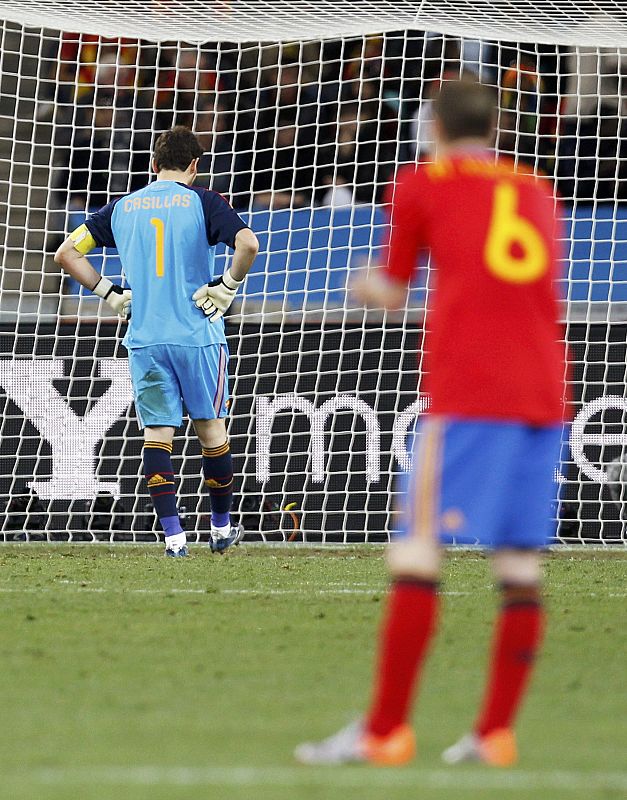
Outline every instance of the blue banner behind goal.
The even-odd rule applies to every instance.
[[[341,308],[345,305],[345,291],[348,271],[380,260],[386,225],[382,208],[366,205],[340,208],[311,208],[276,210],[261,210],[241,214],[260,239],[260,253],[246,282],[243,294],[250,308],[289,312]],[[568,210],[566,224],[568,268],[563,295],[570,301],[627,302],[627,206],[581,204]],[[110,251],[105,260],[99,252],[89,255],[94,267],[113,279],[120,276],[120,264],[116,251]],[[418,286],[413,293],[411,303],[416,306],[424,304],[424,288]],[[84,218],[82,214],[72,213],[69,220],[70,231],[81,224]],[[223,245],[216,260],[216,274],[223,272],[225,258]],[[79,285],[69,278],[66,285],[67,294],[79,294]]]

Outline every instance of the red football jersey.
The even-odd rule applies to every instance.
[[[492,152],[468,149],[429,165],[402,169],[394,191],[387,268],[390,278],[408,284],[416,269],[419,250],[429,248],[435,270],[426,335],[426,373],[421,390],[431,394],[431,412],[450,416],[518,421],[538,425],[553,424],[562,421],[564,396],[564,332],[559,322],[559,301],[557,285],[560,253],[556,235],[556,205],[548,183],[516,169],[510,160],[495,163]]]

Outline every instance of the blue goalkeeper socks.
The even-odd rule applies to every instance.
[[[176,501],[176,490],[173,469],[171,459],[172,445],[160,442],[145,441],[143,450],[144,472],[154,509],[162,526],[166,537],[178,534],[183,531],[179,518]]]
[[[230,512],[232,504],[233,490],[233,471],[232,458],[228,441],[219,447],[202,449],[202,465],[205,484],[209,489],[211,505],[211,521],[213,526],[223,528],[230,524]]]

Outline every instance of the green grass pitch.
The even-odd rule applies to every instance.
[[[293,764],[291,748],[303,739],[328,735],[364,709],[369,692],[376,633],[383,606],[386,581],[381,548],[327,550],[245,547],[219,558],[196,546],[189,560],[165,560],[159,548],[11,545],[0,548],[0,664],[0,797],[12,800],[123,799],[248,800],[498,800],[623,798],[627,796],[626,588],[627,552],[574,551],[550,555],[547,565],[547,589],[550,624],[545,649],[518,728],[522,760],[513,771],[497,771],[475,766],[447,770],[439,761],[439,752],[468,729],[480,695],[496,599],[485,558],[472,552],[452,555],[445,570],[443,622],[427,669],[415,716],[420,752],[414,765],[396,771],[357,766],[314,770]]]

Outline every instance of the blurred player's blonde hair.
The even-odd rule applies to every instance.
[[[482,84],[472,75],[456,80],[443,82],[441,87],[434,99],[433,112],[440,124],[441,133],[447,141],[452,142],[461,139],[472,138],[491,139],[494,134],[497,112],[497,94],[494,88]]]

